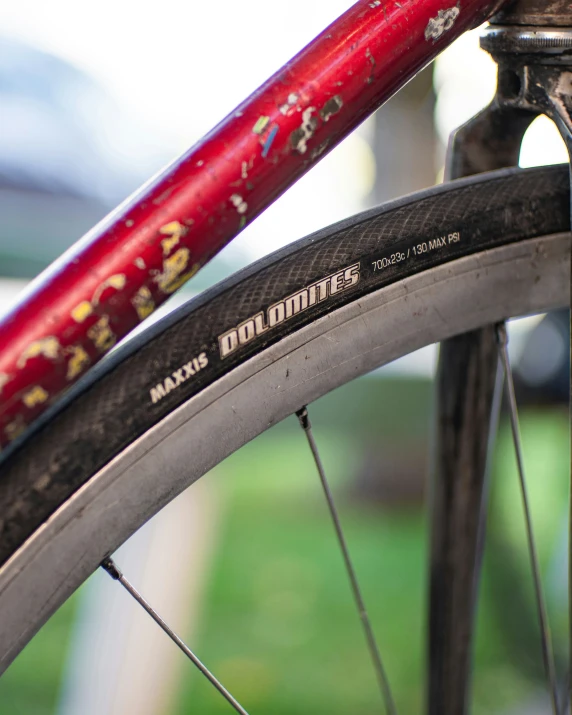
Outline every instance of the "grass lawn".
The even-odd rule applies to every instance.
[[[204,606],[202,622],[190,645],[251,713],[278,715],[367,715],[381,712],[377,688],[341,559],[307,445],[294,430],[288,428],[273,430],[235,455],[212,476],[226,500],[220,542]],[[358,465],[355,439],[346,430],[315,427],[316,437],[337,498],[340,513],[401,715],[422,713],[426,563],[425,519],[422,506],[388,510],[352,499],[348,487]],[[500,712],[522,702],[543,683],[532,602],[515,469],[508,432],[503,427],[497,452],[492,494],[491,527],[487,542],[496,549],[486,558],[476,649],[477,673],[474,686],[475,714]],[[562,654],[566,617],[561,595],[559,562],[555,559],[567,509],[566,478],[568,464],[567,414],[529,412],[521,419],[535,524],[551,608],[557,649]],[[0,715],[53,715],[74,609],[73,598],[47,625],[0,681]],[[232,711],[219,695],[189,666],[189,675],[180,690],[176,712],[163,715],[224,715]]]
[[[224,534],[196,647],[230,690],[254,713],[366,714],[379,712],[379,697],[339,552],[307,446],[294,436],[279,440],[270,433],[232,458],[218,478],[233,485]],[[355,443],[341,433],[314,430],[338,499],[343,522],[401,715],[422,712],[423,682],[423,651],[426,538],[422,508],[387,511],[348,500],[348,477],[356,467]],[[497,450],[489,542],[511,561],[511,568],[497,558],[486,558],[476,648],[477,673],[474,684],[475,713],[500,712],[531,697],[543,682],[522,521],[522,514],[509,431],[503,426]],[[548,570],[566,513],[567,417],[564,413],[541,415],[531,412],[521,420],[542,565]],[[228,712],[226,703],[200,678],[190,677],[181,694],[178,715],[193,712],[211,715]],[[552,598],[556,646],[566,628],[563,604]],[[525,655],[519,649],[523,644],[530,647]]]

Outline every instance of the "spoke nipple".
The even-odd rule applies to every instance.
[[[497,343],[502,347],[507,346],[508,342],[508,337],[506,329],[506,325],[504,321],[496,324],[495,328],[496,332]]]
[[[306,405],[296,412],[296,414],[302,427],[305,431],[310,427],[310,423],[308,411]]]
[[[109,556],[101,562],[101,567],[115,580],[121,579],[122,575],[121,571],[117,567],[114,562]]]

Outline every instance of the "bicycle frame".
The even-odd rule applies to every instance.
[[[499,0],[460,0],[455,4],[442,0],[360,0],[198,143],[102,222],[35,281],[17,307],[0,324],[0,448],[16,439],[41,412],[188,279],[324,155],[464,31],[480,24],[502,4]]]

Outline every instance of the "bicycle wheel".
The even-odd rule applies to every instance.
[[[2,454],[0,481],[0,654],[2,671],[62,602],[96,569],[100,562],[158,510],[217,463],[264,430],[339,385],[418,348],[495,321],[567,305],[569,289],[569,182],[567,166],[524,170],[505,170],[450,183],[366,212],[299,241],[227,279],[124,345],[81,381],[27,433]]]

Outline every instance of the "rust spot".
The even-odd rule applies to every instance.
[[[321,110],[320,115],[325,123],[327,122],[331,117],[339,112],[343,106],[343,102],[340,95],[336,95],[329,100],[328,100]]]

